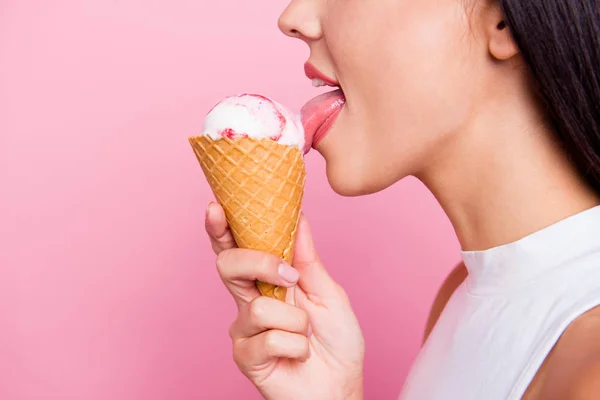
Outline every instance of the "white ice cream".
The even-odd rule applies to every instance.
[[[264,96],[252,94],[243,94],[236,96],[228,97],[216,104],[206,117],[204,123],[204,134],[214,140],[218,140],[224,137],[233,139],[237,137],[248,137],[258,139],[269,138],[282,144],[296,147],[303,151],[305,143],[304,129],[299,115],[295,115],[288,109],[282,105]]]

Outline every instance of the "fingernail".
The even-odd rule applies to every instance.
[[[212,202],[209,202],[207,206],[206,211],[205,217],[208,218],[210,213],[210,209],[212,204]]]
[[[297,283],[298,280],[300,275],[298,271],[286,263],[281,263],[278,268],[278,273],[280,277],[281,278],[287,282],[293,284]]]

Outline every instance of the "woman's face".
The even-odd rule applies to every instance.
[[[357,195],[379,191],[408,175],[417,175],[431,163],[438,150],[469,123],[475,110],[481,89],[478,85],[486,78],[487,53],[485,43],[479,43],[472,17],[474,11],[467,8],[464,0],[293,0],[280,18],[280,27],[284,33],[304,40],[311,49],[310,63],[327,76],[339,82],[347,101],[329,132],[316,147],[326,160],[328,178],[333,189],[344,195]]]

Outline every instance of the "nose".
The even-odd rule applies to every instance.
[[[320,39],[323,34],[319,16],[318,3],[321,0],[292,0],[288,6],[281,15],[278,22],[279,29],[288,36],[300,39],[306,42],[314,41]]]

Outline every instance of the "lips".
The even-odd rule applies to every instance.
[[[316,67],[309,63],[306,63],[304,66],[305,75],[311,80],[318,79],[322,81],[325,84],[329,86],[339,86],[338,82],[330,78],[317,69]]]
[[[332,126],[343,107],[346,101],[345,97],[341,89],[326,93],[316,97],[308,102],[301,110],[302,122],[305,131],[306,141],[304,152],[307,153],[311,147],[315,147],[326,135]]]

